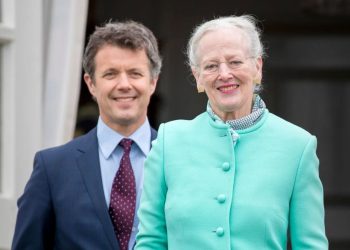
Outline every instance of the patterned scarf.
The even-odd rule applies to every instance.
[[[230,127],[230,131],[234,142],[238,139],[239,135],[234,131],[237,130],[242,130],[250,127],[257,123],[262,117],[263,114],[266,108],[266,106],[264,102],[260,97],[259,95],[256,95],[255,99],[253,104],[252,111],[249,115],[243,117],[235,120],[228,120],[225,122],[220,119],[213,111],[211,107],[210,103],[208,100],[207,108],[207,112],[212,119],[216,122],[220,122],[228,124]]]

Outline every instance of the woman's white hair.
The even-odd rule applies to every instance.
[[[264,56],[264,50],[263,45],[260,39],[261,33],[260,29],[256,26],[257,20],[253,16],[249,15],[244,15],[240,16],[234,16],[220,17],[203,23],[196,27],[193,32],[188,43],[187,50],[188,63],[190,67],[194,67],[198,66],[198,57],[197,53],[198,45],[203,36],[208,32],[217,30],[221,28],[238,28],[242,30],[247,37],[249,41],[249,50],[250,56],[255,58]]]

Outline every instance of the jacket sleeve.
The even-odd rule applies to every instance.
[[[157,139],[153,142],[151,151],[149,154],[145,163],[144,176],[144,183],[140,206],[138,213],[140,223],[139,226],[139,232],[137,236],[135,250],[151,250],[158,249],[156,250],[168,249],[167,244],[167,233],[164,209],[167,190],[165,179],[164,168],[164,125],[162,124],[159,129]]]
[[[43,159],[41,153],[37,153],[34,160],[34,168],[31,176],[26,186],[23,194],[18,201],[18,211],[16,225],[12,245],[12,250],[30,250],[51,249],[53,248],[54,228],[54,219],[51,202],[50,190]]]
[[[301,157],[295,181],[293,193],[291,198],[290,209],[290,229],[292,248],[293,250],[312,249],[317,249],[321,250],[328,249],[328,242],[325,234],[323,193],[323,189],[321,181],[319,177],[319,161],[316,154],[317,141],[314,135],[308,142]]]

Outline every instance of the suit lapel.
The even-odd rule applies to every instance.
[[[96,128],[87,134],[85,140],[78,149],[80,155],[77,160],[79,168],[88,192],[96,211],[98,217],[111,244],[113,249],[119,249],[119,247],[109,215],[108,210],[104,196],[102,180],[100,169]]]
[[[157,135],[157,131],[155,129],[151,128],[151,142],[156,139]]]

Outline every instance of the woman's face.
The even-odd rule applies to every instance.
[[[192,69],[198,85],[201,85],[205,90],[213,110],[223,121],[234,119],[238,119],[251,113],[254,87],[256,82],[261,80],[262,58],[252,58],[249,53],[249,40],[241,30],[237,28],[223,28],[215,31],[210,31],[204,35],[198,43],[198,47],[196,52],[197,56],[198,66]]]

